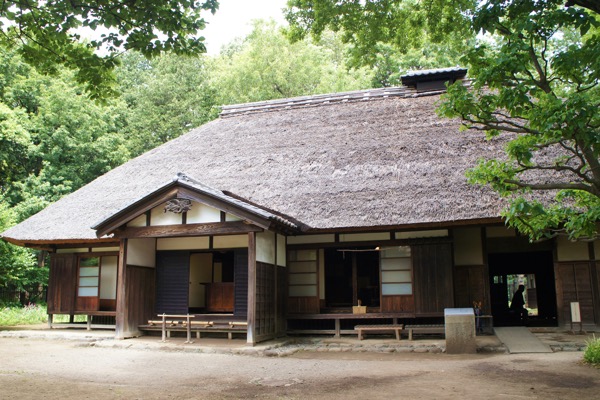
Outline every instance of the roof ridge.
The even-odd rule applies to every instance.
[[[352,91],[305,96],[301,96],[290,98],[269,100],[263,101],[222,106],[221,117],[226,117],[254,112],[265,112],[277,110],[337,103],[363,101],[392,97],[408,97],[417,94],[416,89],[405,86],[397,86],[391,87],[367,89]]]

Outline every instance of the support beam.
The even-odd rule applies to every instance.
[[[128,330],[127,315],[128,308],[127,305],[126,282],[126,267],[127,239],[121,239],[120,246],[118,263],[117,282],[116,305],[116,320],[115,339],[124,339]]]
[[[172,237],[176,236],[181,237],[215,235],[223,235],[242,234],[252,232],[260,232],[264,230],[256,225],[249,224],[242,221],[234,221],[230,222],[207,223],[197,224],[175,225],[152,226],[146,227],[130,227],[117,229],[114,233],[116,237],[123,238],[153,238]]]
[[[256,283],[257,279],[256,266],[256,236],[254,232],[250,232],[248,235],[248,300],[247,321],[248,325],[247,332],[247,343],[253,346],[256,342]]]

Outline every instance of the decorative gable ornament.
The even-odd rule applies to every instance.
[[[166,202],[164,210],[164,213],[168,212],[172,212],[178,214],[180,214],[188,211],[192,208],[192,204],[191,200],[187,199],[182,199],[176,198]]]

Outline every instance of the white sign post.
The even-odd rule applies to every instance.
[[[575,323],[579,323],[580,327],[579,333],[583,333],[582,321],[581,319],[580,306],[579,302],[572,302],[570,303],[571,315],[571,330],[573,333],[573,324]]]

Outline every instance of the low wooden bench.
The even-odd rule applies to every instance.
[[[247,333],[247,322],[237,321],[224,321],[220,322],[210,321],[199,321],[193,320],[194,315],[175,315],[159,314],[158,316],[164,318],[160,320],[149,320],[147,325],[139,327],[142,329],[149,330],[158,330],[162,331],[162,341],[166,341],[166,339],[171,337],[171,331],[187,332],[187,339],[186,343],[192,343],[191,338],[191,333],[195,331],[197,339],[201,339],[201,332],[223,333],[227,333],[228,339],[233,339],[233,333]]]
[[[445,324],[434,324],[432,325],[406,325],[405,330],[409,331],[408,332],[408,336],[409,340],[413,340],[413,334],[427,333],[434,334],[445,334]]]
[[[380,324],[378,325],[358,325],[354,328],[358,333],[358,339],[361,340],[363,339],[363,331],[394,331],[396,335],[396,340],[401,340],[400,331],[404,329],[404,324]]]

